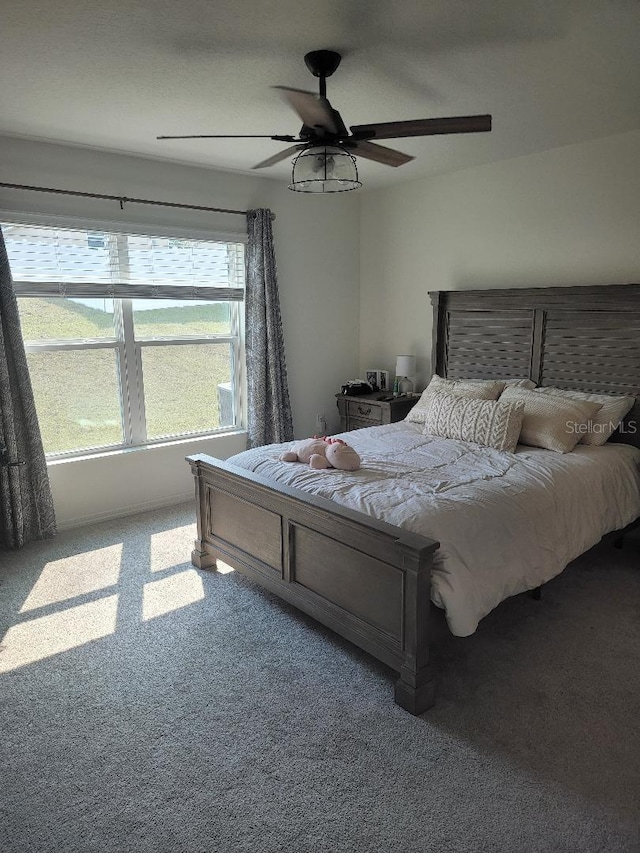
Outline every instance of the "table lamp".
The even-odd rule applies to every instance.
[[[394,393],[399,394],[405,394],[414,391],[414,381],[416,365],[416,359],[414,355],[398,355],[396,362],[396,376],[394,386]]]

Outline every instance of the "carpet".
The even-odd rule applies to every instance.
[[[481,853],[485,851],[637,853],[640,849],[640,537],[633,535],[621,552],[603,542],[544,587],[542,602],[518,595],[489,615],[472,638],[444,638],[433,651],[439,687],[436,707],[416,719],[392,703],[393,672],[236,573],[198,572],[188,562],[194,531],[192,506],[182,506],[74,530],[16,552],[0,552],[0,849],[5,853],[286,853],[370,851],[414,853]]]

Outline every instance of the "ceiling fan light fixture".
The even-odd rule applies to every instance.
[[[288,188],[295,192],[316,193],[342,192],[359,189],[362,185],[358,178],[356,159],[348,150],[337,145],[311,145],[298,153],[292,162],[292,178]]]

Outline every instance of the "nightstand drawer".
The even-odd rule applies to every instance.
[[[387,394],[378,392],[363,396],[350,396],[336,393],[337,406],[340,416],[340,432],[393,423],[403,419],[419,398],[400,397],[390,398]]]
[[[352,399],[347,401],[347,414],[350,421],[359,420],[365,420],[370,422],[366,425],[381,424],[383,420],[382,411],[382,407],[369,401],[361,401]]]
[[[375,421],[359,418],[350,417],[348,421],[348,426],[345,422],[343,431],[347,431],[379,426],[381,424]]]

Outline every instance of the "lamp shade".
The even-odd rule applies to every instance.
[[[311,146],[302,150],[292,161],[292,179],[288,188],[293,191],[311,193],[343,192],[359,188],[362,184],[358,179],[358,174],[355,157],[347,150],[336,145],[326,145],[322,146]]]
[[[396,376],[403,377],[412,377],[415,375],[416,363],[415,355],[398,355],[396,363]]]

